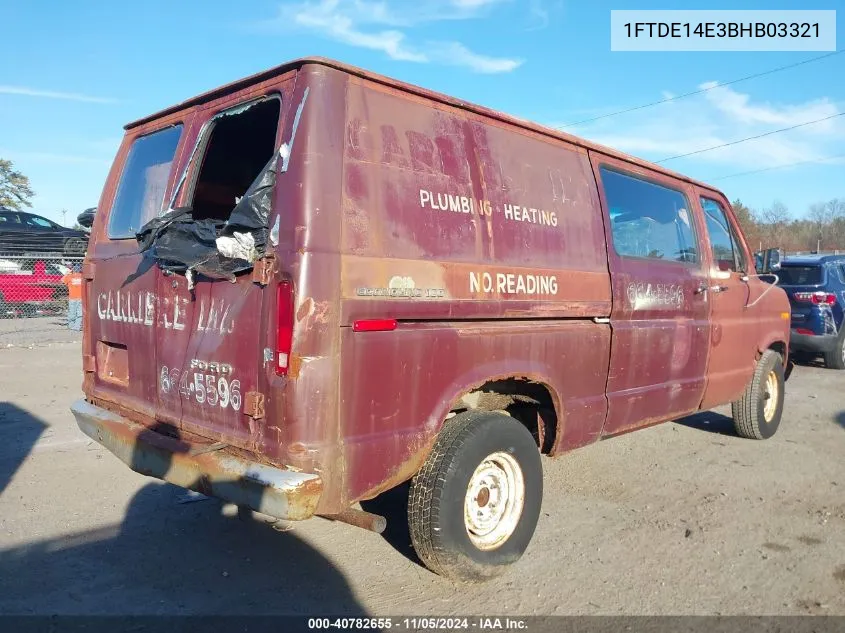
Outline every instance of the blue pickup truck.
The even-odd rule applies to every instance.
[[[809,255],[784,258],[777,274],[781,285],[788,295],[792,307],[790,351],[823,356],[827,367],[841,370],[845,369],[845,295],[845,255]]]

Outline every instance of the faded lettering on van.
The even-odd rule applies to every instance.
[[[494,211],[502,213],[507,220],[553,227],[558,227],[557,212],[544,209],[511,203],[504,204],[501,208],[494,207],[491,201],[453,194],[420,189],[419,194],[420,207],[439,211],[466,214],[476,214],[482,216],[491,217]]]
[[[682,286],[675,284],[667,284],[643,282],[633,282],[628,284],[626,291],[628,300],[634,310],[669,308],[681,308],[684,303],[684,295]]]
[[[421,208],[428,208],[441,211],[468,214],[476,214],[491,217],[493,208],[489,200],[471,198],[466,196],[436,192],[420,189],[419,194],[420,204]]]
[[[98,318],[102,321],[108,321],[144,327],[151,327],[156,324],[168,330],[182,331],[186,329],[186,309],[189,301],[186,297],[163,298],[150,291],[133,291],[110,290],[98,294],[96,302]],[[212,300],[208,306],[204,300],[200,302],[196,332],[218,332],[221,336],[233,332],[235,325],[230,315],[231,306],[220,300]]]
[[[555,212],[546,210],[512,204],[504,204],[504,214],[505,218],[510,220],[548,226],[557,227],[558,223],[558,219]]]
[[[507,273],[471,272],[469,274],[469,285],[470,293],[478,293],[508,295],[556,296],[558,292],[558,284],[556,276],[550,275]]]
[[[234,329],[234,323],[229,316],[230,307],[224,301],[212,299],[207,307],[205,300],[200,300],[200,306],[197,324],[197,332],[217,332],[222,335],[231,333]]]
[[[159,375],[159,388],[162,395],[167,396],[171,394],[177,398],[181,396],[183,404],[194,403],[208,407],[226,409],[230,407],[235,411],[239,411],[242,403],[241,388],[240,380],[233,378],[231,366],[226,365],[229,370],[223,374],[217,371],[193,371],[198,368],[192,360],[191,371],[182,372],[179,368],[170,368],[162,365]]]

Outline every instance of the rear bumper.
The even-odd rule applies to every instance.
[[[205,445],[193,444],[164,435],[83,400],[79,400],[72,405],[71,409],[81,430],[115,455],[134,471],[192,490],[246,507],[267,515],[288,520],[304,520],[314,515],[322,490],[322,481],[318,475],[285,470],[241,458]]]
[[[790,348],[794,350],[801,351],[819,353],[825,353],[835,349],[838,339],[838,335],[810,335],[798,333],[793,329],[790,338]]]

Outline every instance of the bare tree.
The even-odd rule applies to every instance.
[[[0,158],[0,206],[17,210],[21,210],[25,207],[32,207],[30,200],[34,195],[28,177],[15,170],[11,161]]]

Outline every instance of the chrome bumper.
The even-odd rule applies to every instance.
[[[322,491],[322,481],[318,475],[291,471],[246,460],[227,453],[223,450],[209,450],[207,445],[193,444],[159,433],[86,401],[80,400],[72,405],[71,409],[81,430],[115,455],[134,471],[166,481],[175,485],[221,499],[280,519],[303,520],[313,516]]]

